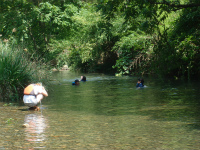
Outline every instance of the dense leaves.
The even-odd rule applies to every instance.
[[[199,0],[109,0],[88,0],[84,1],[72,0],[68,1],[64,0],[59,1],[53,0],[18,0],[12,1],[2,0],[0,3],[0,15],[2,19],[0,26],[0,32],[2,40],[8,39],[11,43],[21,44],[23,49],[26,48],[30,56],[38,56],[45,62],[50,62],[53,67],[59,68],[66,64],[72,69],[88,72],[109,72],[121,74],[133,74],[137,75],[150,74],[155,74],[159,76],[171,76],[176,78],[181,76],[190,78],[199,75],[199,53],[200,11],[200,4]]]

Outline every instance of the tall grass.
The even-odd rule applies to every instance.
[[[29,60],[25,51],[17,47],[13,46],[9,46],[9,45],[8,41],[7,43],[0,41],[0,101],[7,102],[17,102],[20,100],[22,100],[24,87],[33,82],[41,82],[48,78],[46,77],[48,76],[46,66],[41,64],[37,61]]]

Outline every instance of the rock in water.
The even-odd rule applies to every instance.
[[[29,124],[25,123],[21,126],[25,128],[29,127]]]

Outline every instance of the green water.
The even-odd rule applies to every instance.
[[[190,81],[186,81],[159,80],[154,78],[145,77],[145,88],[136,88],[137,77],[121,77],[109,76],[102,74],[86,74],[87,82],[80,82],[80,86],[72,86],[71,84],[76,78],[80,79],[81,74],[65,71],[61,72],[54,72],[53,79],[48,87],[49,96],[42,101],[41,111],[37,112],[28,111],[26,106],[4,106],[0,103],[0,108],[1,112],[0,117],[0,150],[9,149],[51,149],[96,150],[169,150],[175,149],[180,150],[200,150],[200,102],[199,98],[200,94],[200,87],[198,82]],[[21,127],[25,123],[29,125],[26,127]]]

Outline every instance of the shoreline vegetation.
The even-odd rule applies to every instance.
[[[72,71],[106,73],[110,74],[138,76],[151,75],[158,77],[169,77],[175,79],[185,79],[189,80],[200,76],[200,19],[200,4],[198,0],[190,1],[186,0],[168,1],[157,0],[151,1],[140,1],[136,0],[128,1],[121,0],[113,1],[82,0],[78,1],[36,0],[19,0],[11,1],[3,0],[0,4],[0,14],[1,18],[0,31],[0,56],[1,62],[0,66],[1,84],[0,97],[2,100],[17,101],[20,99],[24,86],[31,82],[48,82],[48,76],[52,75],[50,72],[56,70],[69,69]]]

